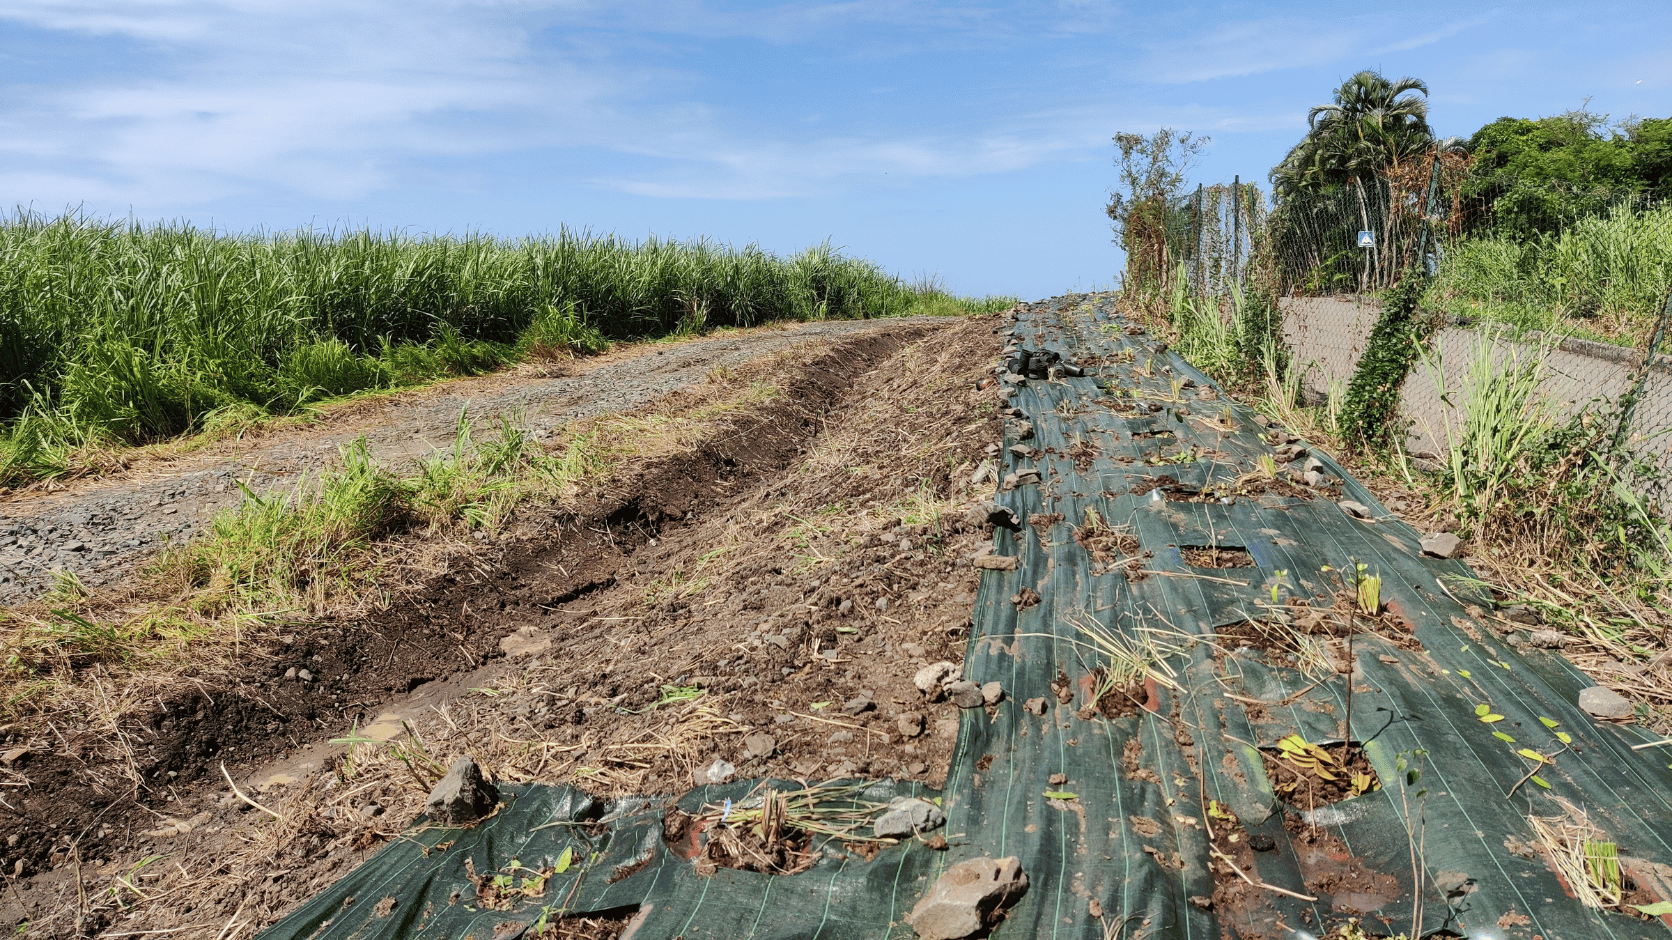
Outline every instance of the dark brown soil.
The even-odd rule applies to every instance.
[[[1137,681],[1123,685],[1108,687],[1092,706],[1097,714],[1110,719],[1132,717],[1145,710],[1150,694],[1143,681]],[[1100,667],[1094,670],[1083,684],[1091,694],[1103,688],[1106,671]]]
[[[1094,441],[1082,440],[1077,442],[1066,451],[1066,456],[1072,459],[1077,470],[1085,472],[1090,470],[1094,462],[1100,455],[1100,452]]]
[[[1275,793],[1288,804],[1301,810],[1310,810],[1318,806],[1336,803],[1379,788],[1380,781],[1361,747],[1356,743],[1336,743],[1318,745],[1330,758],[1321,771],[1303,767],[1286,758],[1275,748],[1262,748],[1261,753],[1266,772]],[[1355,777],[1361,784],[1355,793]]]
[[[1112,527],[1100,522],[1095,525],[1082,526],[1075,530],[1075,538],[1092,558],[1094,573],[1100,574],[1118,570],[1125,574],[1130,580],[1141,580],[1143,563],[1153,555],[1149,552],[1141,551],[1140,542],[1131,530],[1123,527]]]
[[[1254,558],[1241,546],[1180,546],[1181,555],[1185,564],[1192,567],[1222,569],[1254,567]]]
[[[924,703],[910,680],[922,663],[959,658],[979,573],[967,561],[985,535],[955,511],[903,521],[922,495],[959,500],[985,445],[999,438],[993,399],[973,387],[997,346],[987,323],[963,320],[937,336],[934,350],[904,347],[924,331],[882,331],[799,361],[781,395],[680,456],[630,469],[571,506],[523,511],[507,533],[438,576],[398,592],[387,609],[362,622],[328,619],[294,625],[289,641],[259,653],[248,673],[197,688],[126,724],[144,785],[127,784],[106,738],[23,758],[33,786],[8,795],[16,813],[0,812],[0,837],[17,837],[3,867],[24,874],[6,905],[7,923],[30,919],[45,935],[175,928],[243,910],[263,923],[316,891],[409,823],[425,791],[397,764],[383,780],[340,764],[343,749],[323,742],[396,708],[437,760],[478,752],[501,779],[573,782],[601,795],[683,792],[697,769],[723,756],[744,776],[804,777],[889,776],[941,783],[954,739],[956,709]],[[123,915],[104,895],[77,923],[76,860],[89,891],[100,891],[138,859],[156,854],[190,858],[189,875],[153,867],[140,887],[174,891],[181,904]],[[333,762],[294,787],[258,790],[260,761],[320,753]],[[260,802],[287,809],[271,850],[249,826],[264,818],[226,793],[221,762]],[[505,656],[511,639],[545,641],[547,652],[525,659]],[[339,777],[358,781],[350,805],[317,788]],[[772,735],[767,754],[747,753],[742,739],[751,731]],[[662,704],[670,687],[696,689],[694,700]],[[283,677],[298,665],[315,674],[312,683]],[[933,459],[901,460],[928,441]],[[169,819],[188,821],[182,833],[159,834]],[[921,733],[901,730],[913,714]],[[275,865],[293,874],[265,879]]]

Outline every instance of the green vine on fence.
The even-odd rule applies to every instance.
[[[1435,325],[1420,316],[1418,307],[1428,280],[1417,270],[1408,270],[1397,286],[1384,294],[1382,310],[1348,386],[1340,420],[1344,435],[1353,446],[1374,450],[1384,450],[1392,443],[1397,422],[1401,388]]]

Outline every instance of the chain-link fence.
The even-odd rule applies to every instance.
[[[1402,388],[1402,413],[1410,422],[1409,449],[1432,460],[1444,456],[1476,402],[1515,368],[1538,374],[1533,395],[1554,421],[1580,420],[1600,445],[1621,455],[1621,475],[1641,494],[1672,510],[1672,346],[1667,320],[1672,314],[1672,206],[1637,193],[1546,185],[1470,190],[1467,178],[1439,160],[1398,177],[1285,199],[1270,212],[1266,229],[1286,342],[1310,392],[1338,396],[1352,375],[1381,309],[1378,294],[1415,270],[1433,278],[1422,303],[1436,323],[1424,356]]]
[[[1191,289],[1200,296],[1221,297],[1244,288],[1255,253],[1264,243],[1269,212],[1263,195],[1255,184],[1242,184],[1239,177],[1231,184],[1199,185],[1194,192],[1175,202],[1172,214],[1179,221],[1175,227],[1178,242],[1173,254],[1184,267]]]

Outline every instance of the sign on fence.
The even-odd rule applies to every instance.
[[[1361,230],[1358,234],[1357,245],[1360,248],[1375,248],[1375,235],[1373,231],[1365,231]]]

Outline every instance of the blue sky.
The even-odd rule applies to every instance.
[[[1114,180],[1112,134],[1173,126],[1213,137],[1193,180],[1260,179],[1304,130],[1306,110],[1361,67],[1427,80],[1436,131],[1464,135],[1500,115],[1541,116],[1580,106],[1623,116],[1672,116],[1672,2],[1204,3],[1000,3],[870,2],[755,4],[681,0],[442,0],[0,0],[0,203],[192,222],[234,230],[350,226],[517,235],[569,226],[629,236],[704,237],[786,253],[826,239],[908,277],[935,273],[957,292],[1040,296],[1113,283],[1119,263],[1101,207]]]

